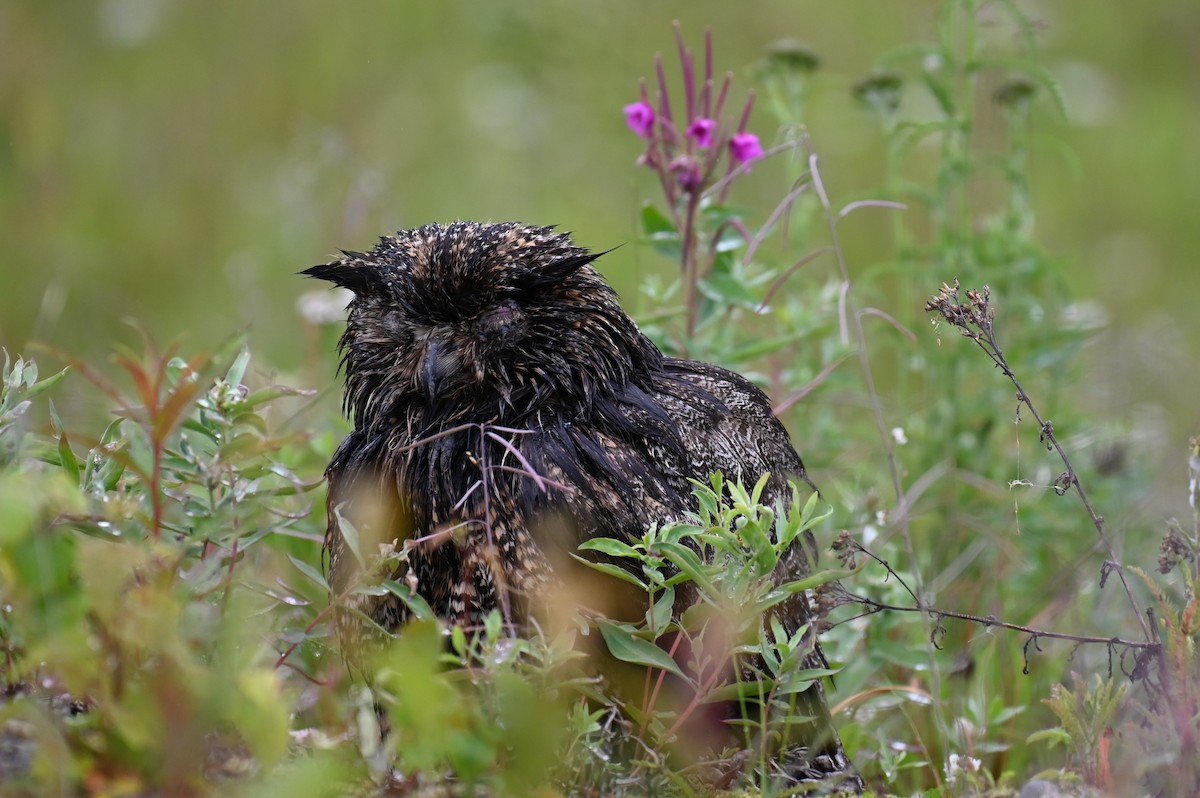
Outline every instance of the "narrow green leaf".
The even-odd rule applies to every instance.
[[[810,528],[823,521],[832,514],[832,505],[826,505],[820,514],[816,515],[819,496],[815,491],[808,497],[801,514],[801,521],[800,526],[802,530]]]
[[[619,660],[665,670],[686,679],[683,673],[669,655],[655,644],[636,636],[628,629],[621,625],[605,619],[597,619],[596,623],[612,655]]]
[[[244,406],[252,408],[284,396],[312,396],[319,392],[311,389],[300,389],[277,385],[259,389],[250,393],[243,401]]]
[[[701,487],[693,491],[697,499],[700,510],[701,518],[707,521],[717,514],[718,510],[718,502],[717,495],[705,487]]]
[[[236,387],[242,384],[247,366],[250,360],[250,352],[248,348],[243,347],[231,365],[226,374],[224,380],[226,384],[232,387]]]
[[[647,626],[658,633],[667,628],[670,623],[673,613],[675,598],[675,588],[668,584],[662,591],[652,607],[647,610],[646,617]]]
[[[356,527],[343,515],[342,510],[345,504],[340,504],[334,507],[334,514],[344,541],[361,568],[366,569],[366,564],[360,546],[360,536]]]
[[[645,591],[648,587],[635,575],[613,564],[601,562],[593,562],[574,554],[570,554],[574,559],[593,569],[635,585]]]
[[[764,472],[755,484],[750,495],[750,503],[756,505],[760,504],[763,491],[768,483],[770,476],[770,472]]]
[[[406,586],[394,580],[383,580],[382,585],[403,602],[416,619],[423,621],[431,621],[435,619],[435,614],[423,597],[414,593]]]
[[[739,537],[749,547],[753,560],[758,567],[758,573],[769,573],[775,566],[779,558],[766,527],[767,519],[756,521],[747,518],[738,531]]]
[[[661,542],[657,545],[658,550],[673,564],[692,581],[698,585],[705,594],[711,597],[719,597],[720,593],[704,571],[704,567],[696,553],[691,549],[679,543]]]
[[[1053,747],[1058,744],[1070,747],[1073,740],[1072,736],[1064,729],[1060,727],[1039,731],[1029,735],[1026,739],[1026,743],[1047,742]]]
[[[673,542],[679,542],[687,538],[695,538],[700,536],[704,532],[704,528],[691,523],[681,522],[676,522],[670,524],[663,528],[659,536],[660,541]]]
[[[484,619],[484,624],[486,639],[493,642],[499,639],[503,621],[501,614],[497,609],[492,609]]]
[[[25,392],[25,398],[31,398],[51,389],[58,385],[71,369],[65,367],[62,371],[44,379],[40,382],[29,386],[29,390]]]
[[[857,574],[859,569],[832,569],[819,572],[803,579],[785,583],[779,587],[789,593],[795,593],[817,588],[822,585]]]
[[[128,444],[125,451],[129,464],[133,466],[140,476],[148,480],[152,477],[154,469],[153,443],[144,427],[130,419],[123,419],[122,426]]]
[[[61,468],[72,484],[78,484],[80,477],[80,465],[72,450],[67,434],[52,400],[49,400],[49,410],[53,432],[57,437],[57,447]]]
[[[804,692],[812,686],[817,681],[836,675],[840,669],[804,669],[795,671],[787,670],[780,674],[778,683],[775,690],[776,695],[786,695]]]
[[[303,561],[288,553],[288,558],[297,569],[309,579],[324,590],[329,591],[330,589],[325,577],[315,567],[308,563]]]
[[[643,556],[640,552],[627,544],[618,540],[610,538],[592,538],[580,544],[578,548],[583,551],[597,551],[607,555],[616,557],[639,558]]]

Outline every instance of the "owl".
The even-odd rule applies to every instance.
[[[803,464],[764,393],[740,375],[715,365],[665,356],[621,307],[616,294],[592,264],[598,257],[549,227],[459,222],[425,226],[384,237],[369,253],[347,252],[339,260],[304,271],[353,292],[340,345],[345,410],[354,426],[329,463],[328,531],[325,538],[331,591],[352,607],[338,627],[345,646],[367,632],[360,614],[391,630],[406,621],[410,610],[395,594],[350,595],[362,574],[365,547],[401,540],[407,555],[392,575],[444,620],[470,627],[496,609],[518,629],[553,595],[565,553],[592,537],[639,540],[650,523],[677,520],[696,508],[690,481],[717,472],[750,485],[769,473],[762,502],[791,504],[790,478],[808,481]],[[852,772],[824,703],[822,687],[815,683],[804,698],[805,712],[815,717],[797,771],[814,774]],[[780,611],[788,630],[808,621],[808,599],[800,594]],[[809,572],[811,555],[798,543],[784,563],[792,579]],[[821,667],[819,648],[808,667]]]

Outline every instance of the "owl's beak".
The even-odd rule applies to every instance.
[[[457,368],[457,360],[451,348],[443,340],[433,339],[428,343],[421,367],[421,383],[428,401],[432,406],[439,399],[448,379]]]

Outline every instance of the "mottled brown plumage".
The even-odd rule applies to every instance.
[[[471,624],[496,607],[520,625],[554,583],[559,554],[594,536],[638,539],[650,522],[676,519],[695,507],[688,479],[718,471],[752,485],[763,473],[771,474],[762,501],[790,503],[789,477],[807,478],[801,461],[763,392],[739,375],[706,363],[668,358],[639,330],[591,262],[597,257],[548,228],[462,222],[430,225],[383,238],[368,254],[348,252],[342,259],[305,272],[348,288],[355,294],[341,346],[346,384],[343,404],[354,426],[328,466],[330,520],[327,535],[331,589],[339,595],[361,578],[359,563],[338,524],[339,510],[353,519],[363,545],[411,540],[405,572],[395,574],[447,621]],[[814,746],[794,770],[815,773],[849,768],[817,685],[809,690],[807,709],[819,716],[811,735]],[[406,605],[390,595],[352,597],[360,611],[391,629],[407,618]],[[808,620],[807,599],[801,594],[780,613],[792,630]],[[805,552],[796,545],[786,567],[797,575],[809,570]],[[341,633],[351,637],[363,633],[348,614]]]

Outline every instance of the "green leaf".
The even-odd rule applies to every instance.
[[[300,389],[277,385],[259,389],[248,394],[242,403],[245,407],[253,408],[259,405],[284,396],[312,396],[319,392],[311,389]]]
[[[770,694],[773,686],[773,679],[753,679],[734,682],[723,685],[706,693],[702,700],[707,703],[730,701],[760,700]]]
[[[73,485],[78,485],[80,477],[80,465],[71,448],[67,434],[52,400],[49,400],[49,410],[53,432],[57,437],[57,450],[59,455],[60,465],[64,473]]]
[[[750,544],[757,576],[764,576],[771,573],[777,565],[780,555],[765,527],[772,519],[765,519],[761,523],[749,522],[742,529],[743,534],[749,532],[749,536],[744,537]]]
[[[488,641],[493,642],[499,639],[502,628],[503,619],[500,613],[497,609],[492,609],[484,619],[485,636]]]
[[[687,538],[695,538],[700,536],[704,532],[704,528],[691,523],[683,522],[674,522],[669,524],[660,531],[659,540],[669,542],[679,542]]]
[[[802,579],[788,582],[779,587],[789,593],[796,593],[814,589],[822,585],[857,574],[859,569],[831,569],[822,571]]]
[[[69,371],[69,368],[65,368],[56,374],[30,386],[28,390],[25,394],[26,398],[33,398],[51,388],[63,379]]]
[[[461,625],[457,624],[451,628],[451,644],[455,653],[462,657],[466,656],[467,646],[466,634]]]
[[[656,547],[663,555],[702,590],[709,597],[719,597],[721,594],[709,578],[696,552],[680,543],[660,542]]]
[[[829,505],[820,517],[814,518],[814,515],[819,498],[817,493],[813,492],[806,501],[801,515],[801,528],[807,528],[827,518],[832,512],[832,507]],[[793,484],[794,489],[798,490],[798,488]]]
[[[343,503],[334,507],[334,514],[344,541],[361,568],[366,569],[366,564],[360,548],[360,536],[357,529],[342,513]]]
[[[329,586],[324,576],[315,567],[308,563],[303,561],[288,553],[288,558],[297,569],[309,579],[327,592],[330,590]]]
[[[1072,736],[1062,727],[1055,727],[1030,734],[1026,739],[1026,743],[1048,742],[1052,749],[1055,745],[1061,744],[1067,747],[1071,747],[1073,740]]]
[[[660,632],[669,626],[672,616],[675,599],[675,588],[668,584],[662,591],[658,598],[646,614],[646,622],[649,629]]]
[[[637,576],[613,564],[602,562],[593,562],[572,553],[571,556],[576,560],[593,569],[606,574],[635,585],[643,590],[647,590],[647,585],[640,580]]]
[[[754,490],[750,491],[750,500],[751,504],[762,504],[762,492],[767,486],[767,482],[770,478],[770,473],[763,473],[754,485]]]
[[[670,258],[675,259],[679,258],[681,251],[678,232],[672,220],[652,205],[643,206],[642,217],[643,229],[648,241],[656,250]]]
[[[780,337],[759,340],[737,347],[722,355],[722,362],[739,363],[753,359],[779,350],[798,341],[810,338],[810,331],[805,331],[791,334]]]
[[[231,387],[236,387],[242,384],[246,369],[250,360],[250,350],[244,346],[243,347],[231,365],[226,374],[224,380],[227,385]]]
[[[808,689],[815,682],[836,675],[841,669],[812,668],[814,669],[787,670],[780,675],[778,684],[775,691],[776,695],[785,695],[799,693]]]
[[[697,487],[692,491],[697,500],[699,505],[701,516],[706,522],[718,513],[718,495],[706,486],[696,482]],[[714,475],[714,479],[719,478],[719,475]]]
[[[426,621],[431,621],[435,619],[435,614],[423,597],[414,593],[406,586],[394,580],[384,580],[381,584],[402,601],[417,620]]]
[[[389,595],[391,592],[387,587],[381,584],[367,584],[356,586],[350,593],[354,595],[380,596]]]
[[[629,628],[606,619],[597,619],[596,623],[610,651],[615,658],[622,661],[661,669],[686,678],[677,665],[666,652],[653,643],[636,636]]]
[[[729,273],[714,272],[698,282],[698,288],[703,295],[717,303],[724,305],[734,305],[757,311],[761,301],[739,278]]]
[[[129,464],[143,477],[148,480],[152,478],[154,470],[154,463],[153,444],[144,427],[130,419],[123,419],[122,426],[128,445],[126,449]]]
[[[664,233],[678,234],[673,221],[652,204],[647,203],[643,206],[641,215],[643,232],[648,236],[653,236]]]
[[[616,557],[639,558],[643,557],[642,553],[625,543],[611,538],[592,538],[579,545],[579,551],[597,551],[610,556]]]

